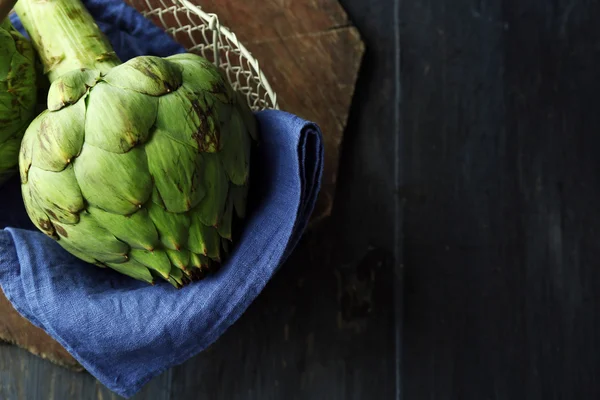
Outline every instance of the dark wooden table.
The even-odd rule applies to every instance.
[[[402,384],[405,399],[600,399],[600,327],[599,323],[600,265],[600,99],[600,2],[586,0],[481,0],[420,0],[401,2],[402,110],[402,196],[406,199],[403,226],[404,304],[402,352]]]
[[[366,41],[367,51],[346,135],[333,217],[320,229],[308,235],[292,259],[237,324],[209,351],[156,379],[136,399],[508,399],[600,399],[600,356],[599,303],[596,297],[600,290],[600,100],[600,2],[591,0],[454,0],[373,1],[341,0]],[[9,399],[108,399],[112,396],[89,376],[68,372],[12,347],[0,347],[0,382],[10,382]],[[18,363],[1,364],[5,353]]]

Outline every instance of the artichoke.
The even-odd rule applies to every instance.
[[[77,0],[56,0],[50,1],[20,0],[16,9],[38,52],[51,82],[45,111],[32,122],[24,136],[19,160],[23,199],[29,216],[35,225],[69,252],[83,260],[150,283],[163,278],[178,288],[201,277],[219,266],[233,241],[233,221],[244,217],[249,180],[251,148],[257,136],[256,119],[242,96],[234,91],[221,70],[202,57],[187,53],[167,57],[141,56],[122,63],[83,5]]]
[[[0,185],[17,172],[20,144],[25,130],[36,114],[36,105],[37,93],[36,82],[35,53],[31,43],[16,30],[7,18],[0,25]]]

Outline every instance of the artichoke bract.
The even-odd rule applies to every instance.
[[[248,191],[251,148],[257,137],[257,122],[243,96],[235,92],[220,69],[202,57],[187,53],[164,58],[143,56],[121,63],[83,4],[74,0],[56,0],[50,1],[20,0],[16,9],[38,52],[51,82],[46,109],[33,121],[23,137],[19,161],[23,199],[32,222],[70,253],[90,263],[111,268],[130,277],[152,283],[158,278],[180,287],[203,276],[219,265],[232,243],[234,218],[244,218]]]
[[[35,60],[35,52],[30,42],[15,29],[7,18],[0,25],[0,184],[4,183],[7,179],[16,174],[21,140],[27,127],[35,116],[37,95]]]

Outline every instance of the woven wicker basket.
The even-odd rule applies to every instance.
[[[138,10],[145,16],[161,27],[189,51],[203,56],[224,70],[233,88],[246,96],[249,106],[255,111],[267,109],[278,109],[277,97],[263,73],[258,62],[246,48],[229,29],[221,25],[217,15],[206,12],[197,4],[198,0],[193,1],[183,0],[127,0],[127,2]]]

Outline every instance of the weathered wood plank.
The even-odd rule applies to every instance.
[[[393,311],[389,305],[391,264],[386,252],[374,251],[365,255],[363,259],[341,268],[339,259],[331,259],[331,253],[340,250],[340,243],[332,246],[334,234],[340,234],[335,228],[319,234],[312,233],[290,262],[275,278],[242,318],[208,351],[190,360],[173,371],[173,399],[207,398],[214,399],[340,399],[390,398],[393,392],[393,365],[389,356],[393,353],[393,343],[389,340]],[[318,243],[329,242],[325,247]]]
[[[600,385],[595,378],[600,370],[599,304],[596,297],[600,281],[598,236],[600,186],[598,179],[600,138],[598,134],[600,78],[600,26],[597,20],[599,1],[534,1],[530,0],[458,1],[422,0],[402,3],[402,62],[404,158],[406,208],[405,227],[406,306],[404,354],[404,397],[410,399],[592,399],[600,396]]]
[[[33,325],[19,314],[11,305],[0,287],[0,341],[4,341],[16,344],[24,348],[36,355],[71,369],[78,370],[82,369],[78,362],[58,343],[47,335],[43,330]]]
[[[0,343],[0,400],[48,400],[81,399],[116,400],[123,398],[109,391],[90,375],[85,372],[76,372],[63,368],[37,357],[14,346]],[[137,395],[132,399],[137,400],[169,400],[171,387],[171,373],[167,372],[150,383]]]

